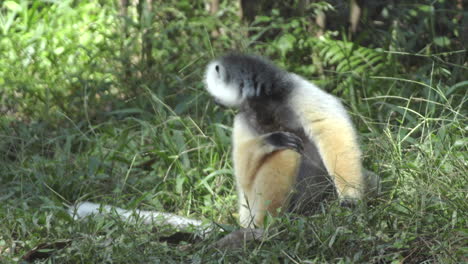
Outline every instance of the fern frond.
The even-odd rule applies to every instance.
[[[354,92],[349,90],[358,88],[360,90],[365,88],[368,93],[374,87],[362,87],[363,79],[368,76],[384,74],[390,70],[395,69],[392,60],[389,55],[381,50],[360,46],[354,43],[346,41],[332,39],[328,37],[322,37],[318,39],[314,39],[314,48],[316,53],[325,67],[335,71],[339,77],[335,92],[348,93],[353,94]]]

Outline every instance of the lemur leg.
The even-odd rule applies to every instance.
[[[251,191],[254,196],[253,200],[254,214],[254,224],[259,227],[263,226],[264,218],[267,213],[274,216],[286,205],[293,189],[300,164],[301,155],[293,150],[287,149],[276,151],[265,157],[266,161],[261,166],[257,173],[252,190]]]
[[[301,156],[298,152],[302,151],[302,143],[301,139],[293,134],[285,132],[277,132],[260,135],[250,127],[241,113],[235,117],[233,132],[233,150],[234,166],[239,196],[239,214],[241,226],[247,227],[262,226],[264,217],[267,212],[273,215],[286,203],[291,190],[292,190],[300,163]]]
[[[315,120],[310,122],[310,133],[316,143],[325,166],[333,180],[339,196],[343,201],[356,200],[361,199],[363,195],[365,185],[361,162],[361,153],[359,148],[355,131],[351,124],[345,120],[337,120],[327,117],[318,120],[315,116]]]
[[[239,185],[239,183],[237,183],[238,194],[238,204],[239,210],[238,208],[239,219],[240,225],[243,227],[248,227],[253,225],[253,218],[251,212],[251,205],[248,203],[246,195]],[[236,177],[237,182],[238,182],[237,178]]]

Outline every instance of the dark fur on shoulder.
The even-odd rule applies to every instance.
[[[240,111],[246,114],[247,120],[260,134],[278,131],[290,131],[291,127],[285,125],[297,119],[294,115],[289,107],[285,102],[294,87],[290,78],[290,74],[284,70],[277,67],[271,62],[259,56],[232,53],[217,59],[225,70],[224,81],[238,87],[241,91],[241,95],[246,98],[240,106]]]
[[[219,60],[226,70],[225,79],[226,83],[232,83],[239,86],[242,95],[247,94],[248,99],[254,98],[259,99],[269,98],[277,100],[283,98],[290,90],[292,86],[287,72],[277,67],[269,61],[259,56],[231,53],[220,58]]]

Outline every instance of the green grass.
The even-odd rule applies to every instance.
[[[322,75],[302,65],[302,60],[289,59],[282,49],[279,63],[299,70],[303,75],[308,70],[328,90],[340,95],[349,108],[360,135],[365,167],[377,173],[382,179],[382,193],[352,210],[340,207],[336,201],[326,202],[318,214],[311,216],[286,215],[269,223],[267,239],[260,243],[249,243],[237,250],[221,251],[209,247],[213,242],[237,227],[237,201],[230,155],[230,139],[233,111],[216,108],[203,89],[202,76],[204,67],[214,54],[220,54],[228,48],[244,47],[247,41],[240,32],[229,32],[212,42],[208,32],[224,23],[236,26],[234,7],[224,6],[226,13],[213,21],[204,18],[205,11],[198,6],[192,10],[185,2],[161,4],[162,15],[151,25],[128,24],[128,37],[121,35],[122,20],[112,2],[85,1],[77,3],[65,0],[62,5],[42,2],[27,6],[27,1],[8,1],[1,4],[0,79],[0,263],[15,263],[37,246],[46,245],[40,250],[48,256],[35,261],[50,263],[219,263],[422,263],[459,263],[468,261],[467,239],[468,133],[467,88],[468,64],[459,58],[464,52],[454,48],[443,54],[426,50],[424,54],[414,52],[386,53],[394,68],[369,73],[338,71],[330,60],[322,65],[327,71]],[[125,222],[112,215],[75,220],[68,215],[67,206],[78,201],[88,201],[115,205],[123,208],[164,211],[216,223],[226,228],[226,232],[214,233],[204,240],[172,243],[167,240],[175,231],[169,228]],[[142,33],[147,26],[159,29],[153,40],[155,65],[148,70],[139,60]],[[275,46],[260,46],[247,49],[275,57]],[[338,47],[350,46],[342,41],[326,40]],[[378,51],[360,48],[363,53],[372,55]],[[126,70],[122,65],[129,57],[132,62]],[[7,24],[10,15],[16,23]],[[339,57],[347,52],[340,50]]]
[[[80,129],[71,124],[69,128],[52,128],[45,124],[27,124],[12,121],[2,127],[2,136],[1,221],[0,225],[2,256],[5,261],[14,261],[39,244],[65,240],[70,241],[69,247],[55,251],[50,259],[58,263],[68,262],[75,263],[103,262],[109,260],[116,262],[185,262],[191,260],[196,262],[237,261],[260,262],[264,259],[280,262],[377,262],[408,261],[412,263],[428,260],[445,263],[461,262],[466,254],[466,194],[467,174],[465,129],[458,108],[449,111],[447,106],[446,115],[435,118],[423,115],[413,126],[380,124],[383,128],[370,137],[363,138],[366,163],[382,176],[384,191],[380,196],[353,210],[343,209],[333,202],[325,206],[323,212],[309,217],[288,216],[275,222],[271,227],[270,238],[263,243],[251,243],[244,248],[233,252],[220,252],[207,247],[222,234],[216,234],[185,251],[180,251],[178,246],[158,241],[169,234],[161,228],[124,222],[111,216],[75,221],[67,215],[65,205],[80,199],[112,204],[131,209],[135,208],[165,211],[235,226],[236,199],[229,157],[229,127],[204,120],[202,125],[189,118],[170,114],[162,120],[156,116],[150,120],[130,117]],[[150,158],[155,157],[155,163],[147,170],[138,165]],[[414,138],[414,127],[423,127]],[[407,116],[412,114],[407,107],[403,107]],[[62,117],[62,122],[69,123],[68,119]]]

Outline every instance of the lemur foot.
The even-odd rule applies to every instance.
[[[340,205],[343,207],[353,208],[358,204],[361,199],[362,201],[362,192],[360,189],[356,188],[347,188],[345,193],[341,193],[339,200],[340,200]]]
[[[358,200],[354,199],[340,199],[340,205],[341,207],[350,208],[355,208],[358,202]]]

